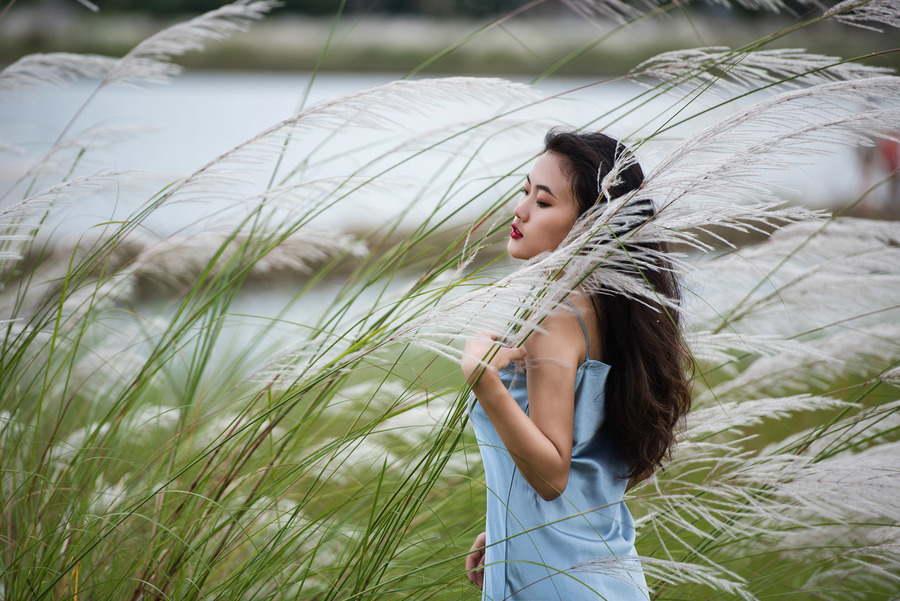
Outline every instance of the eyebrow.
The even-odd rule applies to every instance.
[[[544,185],[539,184],[535,186],[538,190],[542,190],[549,194],[555,198],[555,196],[551,190],[550,189],[550,188],[545,185]],[[532,183],[530,179],[530,175],[526,175],[526,181],[530,184]]]

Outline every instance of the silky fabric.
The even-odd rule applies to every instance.
[[[610,365],[589,358],[576,370],[573,445],[570,472],[566,489],[553,501],[544,501],[518,471],[502,441],[479,403],[471,396],[471,419],[482,455],[487,489],[486,534],[487,542],[482,600],[497,601],[503,600],[526,601],[604,599],[610,601],[645,601],[649,598],[643,573],[634,548],[634,521],[622,500],[628,480],[620,476],[628,470],[611,441],[597,432],[604,419],[604,391]],[[529,410],[525,373],[510,366],[500,371],[500,378],[525,414]]]

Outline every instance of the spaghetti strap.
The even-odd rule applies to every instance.
[[[574,312],[580,323],[584,336],[586,344],[586,361],[590,359],[590,345],[587,331],[585,325],[581,316],[577,309],[567,300],[563,298],[563,300]]]

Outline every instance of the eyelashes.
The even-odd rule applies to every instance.
[[[538,207],[545,208],[553,205],[551,203],[546,201],[540,200],[536,200],[535,203]],[[522,187],[524,188],[519,189],[517,193],[520,196],[526,196],[530,193],[526,188]]]

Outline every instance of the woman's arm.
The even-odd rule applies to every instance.
[[[575,376],[577,367],[585,353],[584,339],[577,317],[569,311],[561,310],[548,317],[542,324],[543,332],[533,334],[526,343],[524,353],[519,349],[500,348],[490,363],[491,369],[484,369],[476,360],[467,358],[462,363],[463,371],[481,405],[523,476],[543,499],[552,500],[561,494],[568,482],[573,433]],[[529,404],[529,415],[524,413],[500,380],[497,369],[527,353],[527,385]],[[497,349],[484,339],[472,339],[466,343],[465,353],[471,357],[487,357]]]

